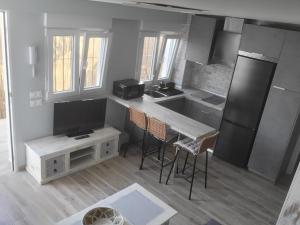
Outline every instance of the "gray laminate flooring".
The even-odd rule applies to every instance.
[[[286,194],[286,190],[276,186],[247,171],[239,169],[211,156],[209,163],[208,188],[204,190],[203,173],[196,174],[192,201],[187,200],[189,184],[184,179],[174,179],[167,185],[158,183],[159,168],[155,161],[146,158],[144,170],[140,171],[138,167],[141,158],[135,149],[131,149],[126,159],[118,157],[98,165],[52,182],[41,187],[27,172],[12,173],[0,176],[0,224],[11,224],[18,225],[23,224],[44,225],[53,224],[63,219],[136,182],[144,187],[177,210],[179,214],[171,220],[171,225],[202,225],[213,219],[224,225],[274,225],[276,221]],[[198,167],[202,168],[204,159],[200,158]],[[165,179],[168,168],[166,168],[164,174]]]

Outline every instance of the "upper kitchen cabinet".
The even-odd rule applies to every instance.
[[[212,44],[217,23],[217,19],[208,17],[197,16],[193,16],[192,19],[188,41],[186,56],[186,59],[190,61],[196,62],[202,64],[207,64],[210,56],[211,48]]]
[[[290,32],[287,32],[286,38],[282,51],[279,61],[273,82],[274,85],[295,91],[300,92],[300,33],[298,32],[288,31]]]
[[[240,50],[246,52],[260,54],[266,57],[277,59],[279,59],[285,37],[285,31],[278,29],[267,27],[248,24],[245,24],[243,28],[242,38],[241,41]]]

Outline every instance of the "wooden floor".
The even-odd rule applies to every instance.
[[[122,189],[133,183],[137,182],[177,210],[179,214],[171,220],[171,225],[199,225],[204,224],[212,218],[224,225],[274,225],[283,203],[286,191],[244,170],[239,169],[213,157],[209,161],[208,189],[204,190],[203,173],[197,173],[191,202],[187,200],[188,194],[188,184],[185,180],[177,178],[168,185],[158,183],[158,165],[150,159],[146,159],[144,171],[138,171],[139,157],[135,149],[131,149],[126,159],[119,157],[43,186],[38,185],[28,173],[24,172],[0,176],[0,224],[12,224],[16,225],[23,224],[44,225],[53,224]],[[199,163],[200,169],[204,160],[200,158]]]
[[[0,119],[0,175],[1,175],[5,174],[11,170],[10,168],[10,164],[8,158],[9,157],[8,150],[8,134],[7,136],[8,130],[6,126],[6,120],[4,119]]]

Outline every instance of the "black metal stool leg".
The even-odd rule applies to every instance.
[[[182,174],[184,174],[186,167],[186,166],[188,159],[189,153],[187,150],[187,153],[184,164],[182,171]]]
[[[208,163],[208,151],[206,151],[206,157],[205,170],[205,188],[207,188],[207,177]]]
[[[159,145],[158,155],[157,159],[160,160],[161,158],[161,151],[163,147],[164,143],[165,142],[159,141],[160,142]]]
[[[160,172],[159,183],[161,183],[162,178],[162,174],[164,165],[164,161],[166,148],[166,143],[163,143],[162,149],[161,164]]]
[[[146,149],[145,151],[146,139],[146,134],[147,134],[145,130],[144,131],[142,145],[142,155],[140,169],[141,171],[143,169],[143,165],[145,156],[145,153]]]
[[[189,200],[191,200],[191,197],[193,185],[195,172],[197,159],[197,155],[195,156],[194,157],[194,161],[193,170],[191,183],[190,187]]]
[[[179,149],[176,149],[176,153],[174,159],[174,161],[173,162],[170,170],[166,181],[166,186],[168,183],[169,179],[172,172],[177,159],[179,153]]]

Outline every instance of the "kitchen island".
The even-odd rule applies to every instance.
[[[112,95],[108,97],[111,100],[116,102],[121,105],[127,107],[125,108],[133,107],[145,113],[150,117],[154,117],[165,123],[169,125],[171,129],[194,140],[207,136],[215,132],[216,129],[205,124],[190,118],[172,110],[162,106],[157,103],[167,100],[179,98],[186,97],[186,94],[179,95],[170,97],[155,99],[146,95],[140,98],[129,100],[125,100],[118,97]]]

